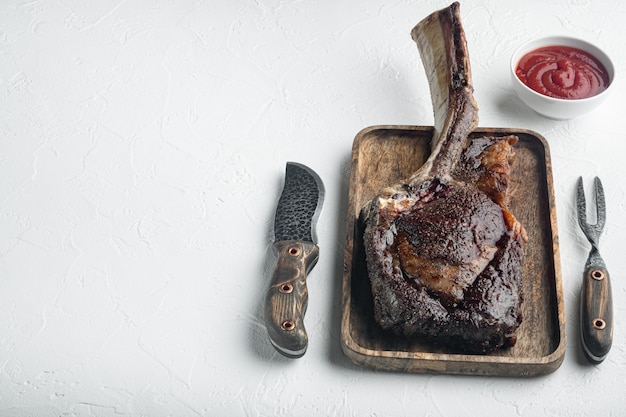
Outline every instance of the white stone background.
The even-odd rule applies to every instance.
[[[626,186],[624,112],[626,52],[623,25],[626,1],[463,0],[461,10],[469,46],[481,127],[531,128],[548,139],[553,162],[567,322],[567,350],[562,366],[550,375],[529,379],[378,372],[351,364],[340,348],[341,282],[350,153],[354,136],[364,127],[381,124],[432,125],[430,97],[418,52],[408,32],[424,16],[450,3],[442,0],[413,1],[179,0],[162,1],[4,0],[0,1],[0,415],[9,417],[104,416],[604,416],[626,416],[623,382],[626,377],[625,327],[626,271]],[[303,359],[289,360],[276,353],[266,339],[261,313],[273,213],[282,185],[285,161],[303,162],[318,171],[328,192],[318,229],[321,258],[308,280],[310,299],[306,320],[311,346]],[[508,70],[510,56],[518,45],[530,39],[555,34],[576,36],[600,45],[613,58],[617,73],[612,94],[599,110],[572,120],[555,122],[534,114],[512,94]],[[607,194],[608,221],[600,246],[612,275],[616,319],[614,345],[608,359],[598,366],[587,365],[579,347],[577,305],[583,266],[589,247],[575,221],[575,180],[582,174],[589,189],[593,175],[602,177]]]

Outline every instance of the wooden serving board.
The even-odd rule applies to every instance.
[[[526,228],[529,240],[526,246],[523,273],[523,322],[517,332],[517,342],[515,346],[484,355],[460,354],[435,348],[431,345],[397,336],[380,328],[373,318],[373,305],[362,240],[363,230],[358,218],[362,206],[377,194],[382,187],[393,184],[407,177],[421,166],[429,154],[433,128],[420,126],[372,126],[361,131],[354,140],[352,154],[342,296],[342,314],[341,335],[343,352],[354,362],[360,365],[382,370],[406,372],[511,376],[533,376],[554,372],[561,365],[565,351],[565,316],[558,243],[556,214],[549,148],[544,138],[530,130],[486,128],[479,129],[472,135],[489,136],[517,135],[520,141],[514,146],[515,156],[511,172],[509,208]]]

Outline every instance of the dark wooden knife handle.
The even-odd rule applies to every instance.
[[[319,255],[319,247],[311,242],[291,241],[283,241],[274,244],[273,249],[277,259],[275,267],[272,273],[270,285],[266,296],[265,309],[265,321],[269,337],[273,345],[279,352],[288,357],[295,358],[301,357],[306,351],[308,344],[308,338],[303,321],[308,301],[308,292],[306,282],[306,278],[309,272],[317,262]]]
[[[585,269],[583,281],[581,304],[581,338],[585,354],[590,362],[597,364],[602,362],[606,357],[612,345],[613,331],[613,311],[611,285],[608,271],[603,266],[592,266]]]

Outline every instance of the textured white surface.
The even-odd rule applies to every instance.
[[[626,51],[623,42],[626,1],[463,0],[461,10],[468,40],[482,127],[531,128],[548,138],[553,160],[567,318],[567,352],[562,366],[550,376],[528,379],[416,375],[377,372],[353,366],[341,352],[339,339],[341,282],[350,150],[354,136],[364,127],[380,124],[432,124],[430,99],[418,52],[408,33],[416,22],[449,1],[199,1],[161,1],[3,0],[0,11],[0,416],[101,416],[538,416],[625,415],[623,384],[626,374],[626,275],[626,186],[624,112]],[[314,167],[326,184],[327,196],[318,229],[322,257],[308,280],[310,299],[306,322],[310,337],[309,350],[301,360],[287,360],[275,352],[266,339],[260,313],[271,224],[288,159]],[[597,112],[569,121],[551,121],[534,114],[512,95],[508,71],[509,57],[519,44],[531,38],[556,34],[579,36],[604,48],[614,60],[617,74],[614,92]],[[586,364],[579,346],[577,310],[582,269],[589,248],[575,221],[574,190],[577,176],[584,175],[588,191],[594,174],[602,177],[607,192],[608,222],[600,247],[612,275],[616,320],[614,346],[607,360],[597,367]]]

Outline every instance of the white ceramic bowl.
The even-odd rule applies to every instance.
[[[568,119],[573,118],[593,110],[604,100],[611,89],[614,79],[615,71],[613,63],[606,53],[597,47],[583,40],[562,36],[553,36],[527,42],[521,46],[513,53],[510,64],[510,68],[513,88],[518,97],[533,110],[543,116],[553,119]],[[559,45],[581,49],[591,54],[599,60],[607,70],[609,77],[608,89],[592,97],[580,99],[562,99],[550,97],[537,92],[526,85],[516,76],[515,71],[520,58],[529,52],[540,47]]]

